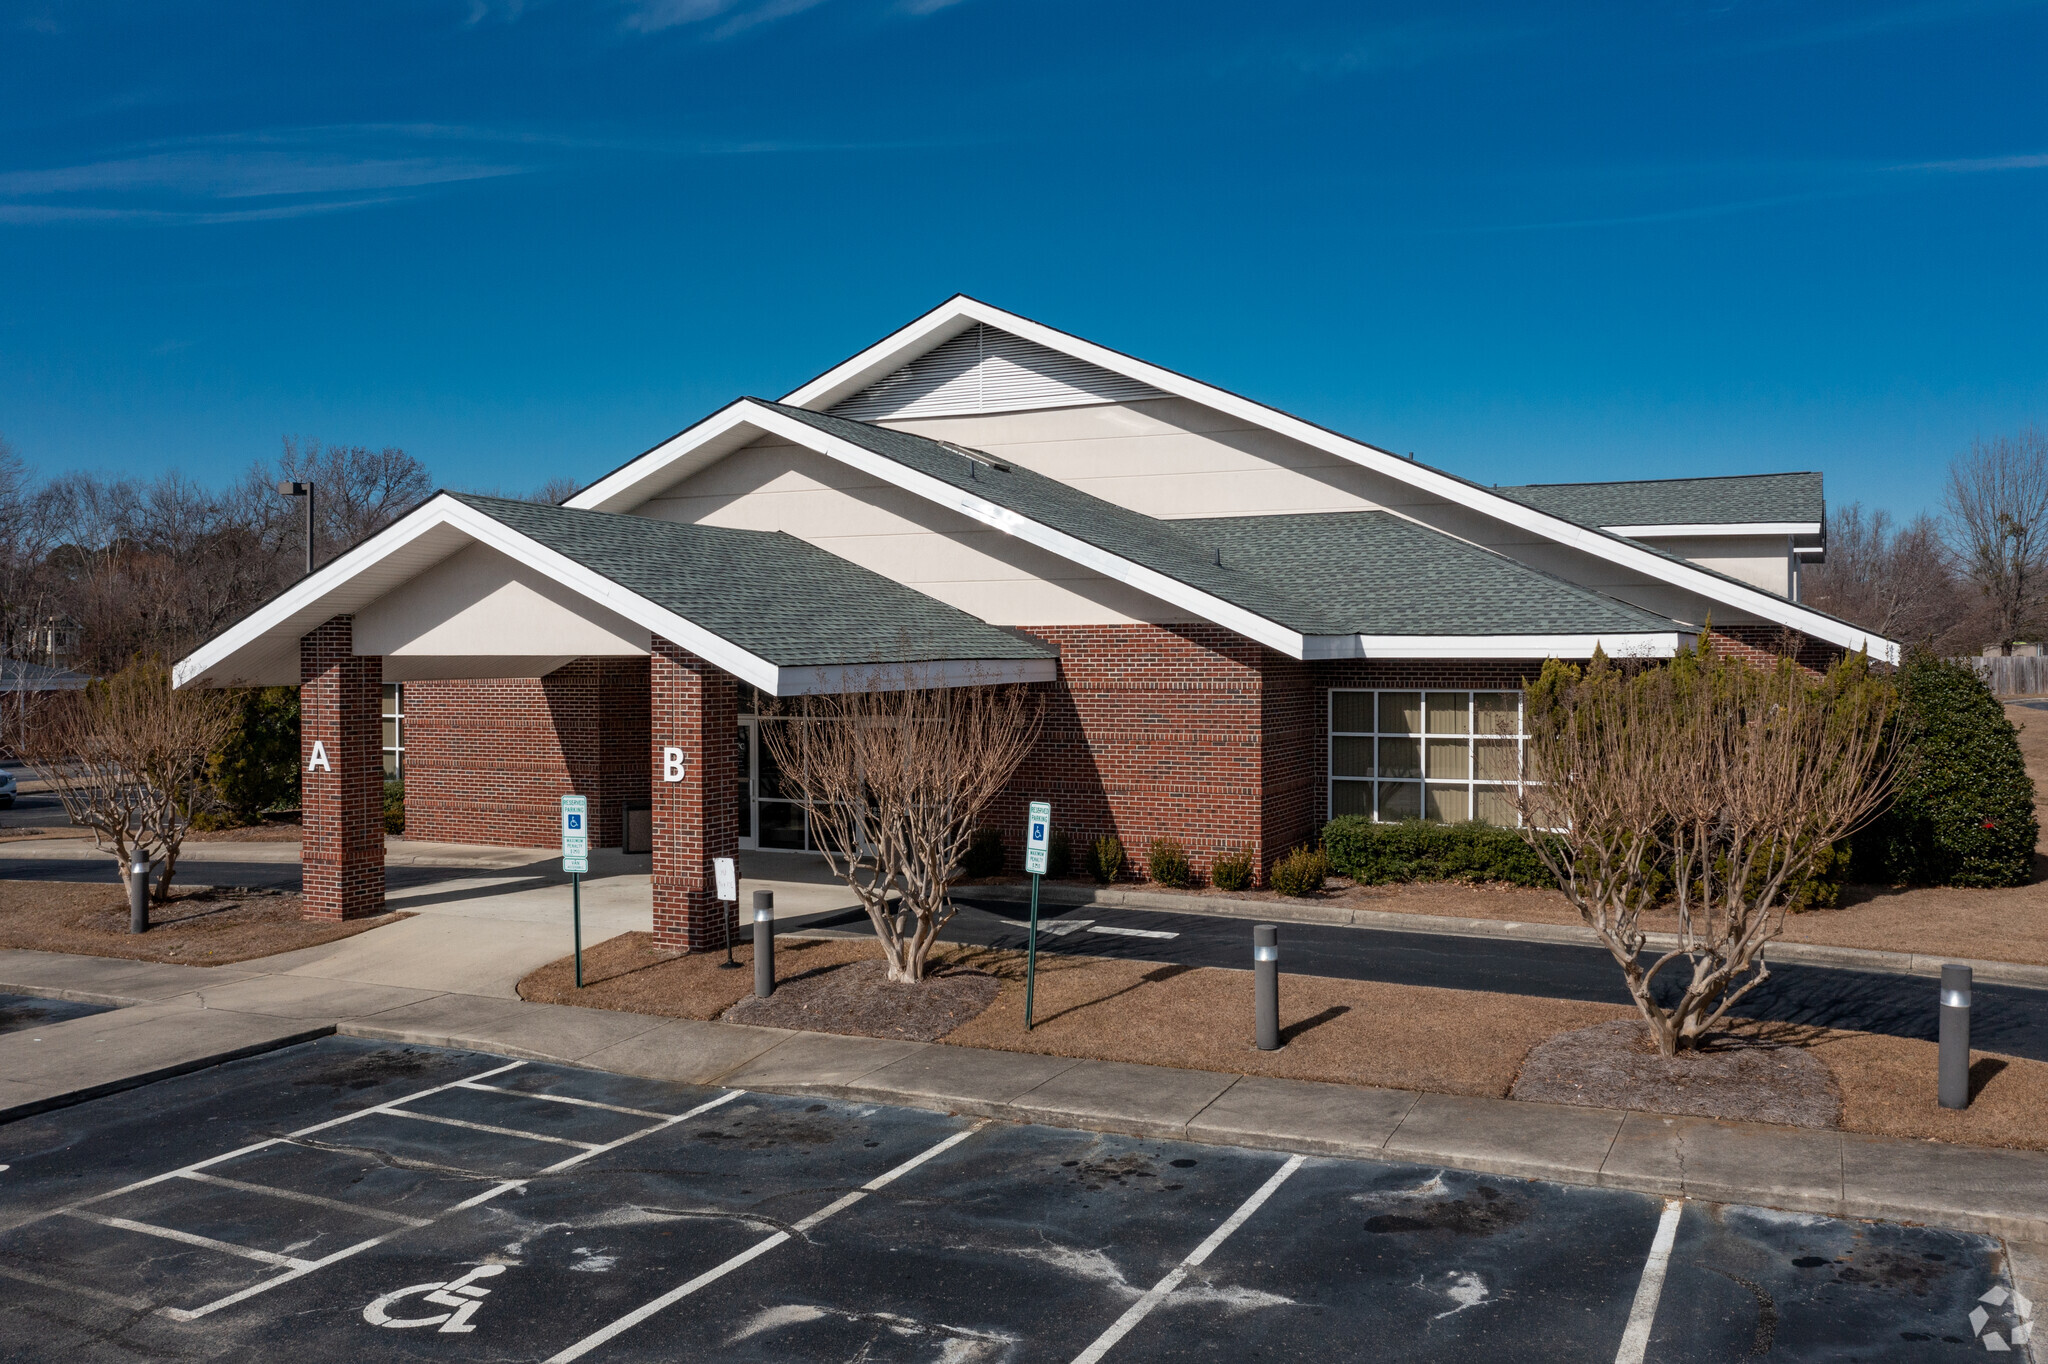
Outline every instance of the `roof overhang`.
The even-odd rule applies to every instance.
[[[781,401],[821,412],[979,321],[1300,442],[1499,521],[1700,596],[1848,649],[1864,649],[1881,661],[1897,663],[1900,645],[1780,596],[1664,555],[1607,530],[1584,526],[1538,510],[1483,487],[1327,429],[1236,394],[1062,332],[963,295],[956,295],[935,309],[789,393]],[[632,484],[636,460],[597,485],[615,494]]]
[[[1368,635],[1310,636],[1306,659],[1501,659],[1590,658],[1597,648],[1613,658],[1669,658],[1696,640],[1695,634],[1683,632],[1647,632],[1643,633],[1554,634],[1455,636]]]
[[[1823,528],[1821,522],[1775,522],[1646,524],[1642,525],[1609,525],[1601,528],[1612,534],[1633,539],[1779,536],[1820,535]]]
[[[1057,674],[1057,660],[968,659],[858,667],[779,665],[649,600],[451,496],[441,492],[381,532],[306,577],[175,665],[172,678],[176,686],[218,687],[299,682],[299,638],[334,616],[352,615],[471,545],[483,545],[559,584],[605,613],[673,642],[746,683],[775,696],[930,685],[945,677],[980,683],[1051,680]],[[584,652],[580,647],[567,652],[544,635],[517,641],[528,652],[452,662],[436,676],[537,676]],[[411,673],[433,665],[412,663]]]

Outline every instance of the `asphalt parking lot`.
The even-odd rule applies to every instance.
[[[1904,1360],[1962,1358],[2007,1343],[2032,1305],[2013,1297],[1998,1243],[1980,1236],[1692,1203],[1434,1169],[995,1124],[937,1113],[706,1089],[458,1052],[329,1038],[0,1126],[0,1356],[7,1359],[590,1360],[1070,1361],[1191,1359]]]

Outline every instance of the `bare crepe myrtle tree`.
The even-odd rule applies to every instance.
[[[1663,1056],[1693,1047],[1769,974],[1763,949],[1782,929],[1791,897],[1833,846],[1880,813],[1898,776],[1904,748],[1895,690],[1857,654],[1818,679],[1786,659],[1766,668],[1718,653],[1705,635],[1701,647],[1660,666],[1616,665],[1597,653],[1585,669],[1551,660],[1527,693],[1526,786],[1516,794],[1524,837],[1621,967],[1629,990]],[[1648,958],[1642,918],[1667,883],[1678,918],[1677,946]],[[1676,999],[1667,1006],[1656,988],[1667,972],[1676,979]]]
[[[226,692],[173,690],[168,670],[156,661],[141,661],[81,692],[53,696],[40,706],[28,733],[23,756],[60,799],[73,824],[92,829],[97,848],[116,856],[124,886],[129,883],[131,861],[160,862],[153,898],[159,903],[167,901],[181,846],[194,812],[211,799],[207,758],[228,739],[235,725],[234,708]]]
[[[2010,653],[2013,642],[2038,623],[2044,581],[2048,581],[2048,437],[2035,428],[2016,436],[1975,441],[1970,450],[1951,461],[1946,499],[1950,531],[1962,570],[1984,596],[2002,652]]]
[[[1001,792],[1036,740],[1042,719],[1039,695],[1018,685],[917,686],[915,676],[877,671],[863,690],[777,701],[764,714],[759,730],[785,780],[808,806],[811,837],[866,910],[884,951],[890,982],[921,983],[933,944],[954,912],[947,888],[988,804]]]

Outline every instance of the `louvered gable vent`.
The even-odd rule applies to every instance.
[[[976,325],[828,410],[834,415],[860,420],[1015,411],[1163,397],[1168,396],[1153,387],[984,324]]]

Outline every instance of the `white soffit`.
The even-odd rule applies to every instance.
[[[979,322],[830,408],[832,415],[859,420],[1009,412],[1166,397],[1165,393],[1141,381]]]
[[[784,396],[783,403],[823,412],[904,367],[905,356],[917,356],[979,324],[988,326],[1267,429],[1487,516],[1604,560],[1845,648],[1866,649],[1879,661],[1898,662],[1899,644],[1800,606],[1776,594],[1742,584],[1616,536],[1559,518],[1476,485],[1208,384],[1078,338],[960,294],[886,338]],[[629,465],[597,488],[626,476]]]
[[[1315,636],[1306,640],[1306,659],[1529,659],[1590,657],[1597,647],[1613,658],[1669,658],[1696,638],[1693,634],[1674,632],[1648,632],[1639,634],[1459,636],[1385,636],[1367,635]]]
[[[1732,537],[1737,536],[1818,535],[1823,530],[1820,522],[1758,522],[1754,523],[1674,523],[1634,525],[1610,525],[1602,527],[1609,533],[1635,539]]]

